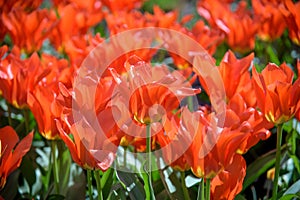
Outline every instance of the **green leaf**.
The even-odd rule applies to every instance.
[[[145,199],[146,195],[142,184],[138,178],[137,174],[125,172],[120,170],[115,171],[117,172],[116,174],[119,181],[122,182],[129,194],[130,198],[130,199],[134,200],[135,199],[139,200],[141,199]]]
[[[59,148],[58,149],[60,153],[61,150],[62,152],[61,154],[59,153],[59,162],[58,163],[59,169],[60,187],[61,193],[65,195],[67,192],[69,182],[71,165],[72,163],[71,156],[68,149],[65,149],[63,152],[63,149]]]
[[[287,194],[283,196],[279,199],[282,200],[289,200],[294,199],[292,200],[296,199],[300,199],[300,194]]]
[[[293,130],[293,120],[289,120],[289,121],[283,124],[283,130],[284,130],[289,133],[290,132]]]
[[[285,191],[283,195],[291,194],[295,194],[300,192],[300,180],[297,181],[293,184]]]
[[[239,194],[235,197],[235,200],[246,200],[246,199],[243,195]]]
[[[275,164],[275,155],[276,151],[269,153],[262,156],[257,159],[252,163],[248,166],[246,175],[243,186],[243,190],[244,190],[252,184],[258,177],[264,173],[271,167]]]
[[[109,168],[106,172],[104,172],[101,178],[101,182],[103,197],[105,200],[109,196],[111,187],[113,182],[114,169],[113,168]]]

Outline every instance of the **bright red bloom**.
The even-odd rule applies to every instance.
[[[299,13],[300,7],[300,2],[295,2],[294,4],[292,0],[285,0],[284,3],[285,7],[280,9],[284,16],[288,27],[289,32],[289,36],[294,43],[298,45],[300,45],[300,11]]]
[[[217,175],[216,177],[211,180],[211,199],[216,200],[233,200],[238,193],[242,191],[243,181],[246,174],[246,163],[244,159],[241,155],[234,155],[232,162],[225,166],[224,170]]]
[[[173,12],[164,13],[159,7],[155,6],[153,10],[154,14],[145,13],[145,14],[136,10],[132,10],[131,12],[121,11],[107,14],[105,17],[111,36],[127,30],[138,28],[149,27],[155,27],[168,28],[181,26],[176,21],[178,13],[173,11]],[[120,65],[122,67],[126,60],[135,55],[139,57],[148,63],[157,51],[156,49],[139,49],[129,52],[112,62],[110,66],[116,69],[120,69]],[[117,70],[118,73],[124,72],[126,70]],[[136,44],[126,44],[130,47]],[[122,49],[122,46],[118,47]],[[129,49],[135,49],[134,47]]]
[[[28,53],[31,53],[40,49],[44,40],[48,35],[53,27],[53,21],[49,18],[49,14],[48,10],[45,9],[41,10],[36,10],[30,13],[26,13],[25,11],[21,10],[13,10],[9,13],[2,13],[2,21],[6,28],[13,42],[13,44],[24,50]],[[23,25],[26,24],[26,26]]]
[[[7,46],[3,46],[1,49],[1,57],[2,59],[0,65],[0,94],[11,104],[18,108],[23,108],[27,106],[27,93],[33,90],[38,83],[49,71],[45,70],[40,66],[41,64],[38,56],[35,52],[30,58],[23,60],[20,59],[20,53],[17,48],[14,48],[10,54],[8,54],[5,58],[4,54],[7,53]]]
[[[12,127],[8,126],[5,127],[0,129],[0,189],[2,189],[6,183],[6,179],[8,175],[19,167],[21,163],[22,159],[22,158],[30,149],[33,137],[33,132],[30,133],[20,141],[19,142],[19,138],[17,134]]]
[[[97,34],[94,36],[90,35],[92,34],[87,34],[85,35],[73,36],[73,37],[66,41],[65,42],[64,47],[64,51],[68,56],[70,60],[71,65],[75,67],[76,69],[80,68],[80,66],[85,58],[86,58],[91,51],[93,49],[102,42],[105,40],[99,35],[101,34]]]
[[[127,71],[127,78],[125,75],[121,76],[113,70],[112,71],[113,76],[117,84],[116,89],[116,98],[112,102],[120,111],[121,116],[118,123],[120,127],[128,127],[127,133],[129,133],[136,138],[141,138],[144,142],[139,141],[139,144],[145,144],[146,125],[151,125],[151,133],[162,131],[166,118],[171,118],[173,114],[172,112],[176,111],[180,105],[181,100],[185,97],[194,95],[201,90],[191,88],[185,78],[179,73],[175,71],[171,73],[165,66],[160,66],[152,67],[147,63],[136,57],[131,57],[125,64]],[[157,141],[154,136],[152,141]],[[142,149],[144,148],[138,147],[136,147]],[[127,107],[128,104],[129,110]]]
[[[61,1],[57,6],[57,12],[53,10],[51,14],[51,18],[56,21],[56,25],[49,37],[51,41],[54,45],[59,51],[64,51],[66,46],[65,46],[74,36],[83,39],[86,34],[87,34],[90,27],[94,26],[101,21],[103,17],[102,6],[101,2],[97,0],[90,0],[88,1],[72,1],[67,4]],[[58,13],[59,17],[56,17]],[[89,43],[86,40],[85,43]],[[87,44],[84,45],[87,46]]]
[[[56,124],[60,134],[61,139],[65,142],[69,149],[72,157],[75,162],[86,169],[100,169],[104,171],[108,169],[114,160],[116,151],[123,134],[118,127],[113,116],[114,108],[108,105],[112,96],[112,90],[114,85],[111,77],[102,78],[98,85],[96,98],[91,108],[87,108],[83,102],[86,102],[85,98],[89,98],[89,91],[83,91],[87,93],[79,93],[78,88],[72,89],[67,89],[64,85],[60,84],[60,94],[57,98],[57,102],[59,106],[63,106],[61,112],[61,117],[57,119]],[[101,131],[96,131],[93,126],[94,122],[99,124]],[[95,112],[96,120],[91,118],[91,112]],[[73,136],[74,140],[72,140],[68,134],[70,132]],[[61,126],[63,122],[67,126],[65,127]]]
[[[256,101],[254,93],[254,91],[252,88],[249,69],[252,65],[252,62],[254,58],[254,54],[253,53],[241,59],[237,59],[232,51],[228,51],[224,56],[220,64],[219,68],[218,68],[222,77],[226,93],[227,100],[230,100],[235,94],[240,93],[249,106],[251,106],[255,105]]]
[[[296,78],[300,79],[300,60],[297,60],[297,65],[298,77]],[[298,120],[300,121],[300,108],[295,115]]]
[[[238,152],[239,148],[244,141],[248,138],[247,132],[250,132],[247,130],[244,131],[245,127],[242,125],[233,129],[226,127],[220,132],[216,126],[211,120],[214,120],[214,116],[212,114],[208,115],[202,112],[197,118],[193,117],[196,120],[194,124],[190,123],[187,129],[187,134],[193,130],[195,131],[195,137],[186,153],[188,158],[188,162],[190,163],[192,172],[198,177],[209,178],[213,178],[223,170],[231,161],[234,155]]]
[[[51,106],[55,98],[59,91],[58,88],[58,82],[61,82],[67,85],[71,85],[72,80],[73,76],[72,69],[64,59],[58,60],[54,57],[46,55],[43,55],[41,59],[42,66],[46,68],[44,68],[48,73],[42,80],[38,82],[34,89],[28,91],[27,96],[27,104],[34,116],[36,120],[38,125],[39,131],[41,135],[48,139],[55,139],[59,138],[57,129],[54,120],[56,116],[51,110]]]
[[[285,20],[283,15],[280,11],[279,13],[280,8],[284,6],[283,2],[279,0],[278,1],[260,0],[252,0],[252,5],[254,12],[255,16],[254,14],[255,19],[260,26],[258,31],[258,35],[261,39],[266,40],[272,40],[277,38],[281,36],[286,27],[286,25]],[[276,27],[276,31],[274,31],[274,27]]]
[[[14,0],[10,1],[0,0],[0,5],[2,13],[3,12],[8,13],[12,10],[14,9],[28,11],[26,12],[31,12],[31,11],[36,9],[41,5],[42,1],[43,0],[30,0],[26,1],[20,0]]]
[[[115,0],[102,0],[103,4],[109,8],[111,12],[127,11],[129,11],[136,8],[140,8],[144,0],[125,0],[121,1]]]
[[[296,80],[294,84],[292,83],[293,81],[294,72],[284,63],[278,66],[270,62],[266,67],[259,75],[255,68],[253,68],[252,73],[253,74],[252,81],[257,97],[257,106],[265,116],[267,120],[275,124],[280,124],[285,122],[292,118],[299,109],[300,95],[300,79]]]
[[[259,142],[259,140],[266,140],[271,136],[271,132],[269,131],[273,126],[273,124],[267,121],[261,112],[253,108],[248,106],[244,99],[240,94],[236,94],[228,103],[227,107],[225,124],[223,125],[226,127],[230,127],[231,129],[235,129],[239,127],[243,127],[242,130],[246,135],[243,142],[242,140],[236,153],[242,154],[246,153],[248,150]]]
[[[218,1],[207,0],[203,1],[198,1],[198,13],[206,19],[212,27],[217,28],[223,32],[226,36],[226,40],[229,46],[235,50],[243,52],[248,51],[253,49],[254,47],[255,34],[256,34],[259,26],[251,17],[249,10],[247,10],[247,3],[244,1],[239,2],[237,9],[233,12],[230,7],[230,3],[223,3]]]
[[[212,55],[215,53],[217,46],[223,42],[224,38],[225,35],[220,30],[211,28],[209,26],[205,25],[204,21],[200,20],[196,22],[192,29],[192,33],[195,38],[195,40],[201,44],[204,49],[205,49]]]

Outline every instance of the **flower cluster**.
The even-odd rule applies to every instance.
[[[30,149],[32,141],[62,142],[68,148],[74,162],[88,173],[89,198],[93,198],[90,173],[94,170],[99,199],[102,194],[99,170],[105,174],[120,161],[119,149],[135,154],[148,153],[150,159],[140,164],[151,169],[151,159],[159,166],[161,162],[174,171],[199,177],[202,183],[200,190],[206,190],[206,199],[234,199],[242,190],[248,164],[243,156],[261,141],[270,138],[274,127],[282,131],[282,124],[294,119],[300,120],[300,43],[300,2],[284,1],[251,0],[251,5],[248,1],[197,0],[195,13],[182,16],[180,10],[165,11],[158,6],[154,6],[151,12],[143,10],[144,0],[91,0],[87,1],[67,0],[60,1],[22,0],[7,1],[0,1],[0,96],[4,106],[0,113],[6,120],[1,120],[0,139],[0,198],[8,176],[21,165],[22,158]],[[123,33],[155,27],[160,30],[169,30],[189,39],[190,44],[179,41],[173,34],[167,37],[169,41],[153,41],[146,37],[136,41],[130,38],[115,40]],[[276,55],[276,51],[270,45],[282,38],[295,49],[287,60]],[[145,198],[149,199],[158,194],[152,187],[153,176],[148,171],[143,179]],[[54,171],[52,175],[56,189],[55,193],[60,193],[56,159],[62,155],[53,148],[52,162]],[[263,64],[257,62],[263,54],[258,42],[269,45],[266,51],[272,59]],[[203,47],[203,57],[192,50],[194,43]],[[184,198],[189,199],[193,190],[188,191],[182,179]],[[275,176],[273,194],[276,199],[278,177]],[[109,188],[110,198],[118,190],[116,186]],[[130,196],[131,188],[121,177],[126,184],[126,195]],[[33,131],[27,134],[31,128],[36,128],[38,134],[33,138]],[[128,170],[126,155],[123,151],[123,163]],[[26,125],[18,126],[19,114]],[[191,54],[194,59],[190,60],[183,56]],[[150,48],[158,42],[161,48]],[[280,150],[276,159],[280,164]],[[23,138],[19,143],[18,133]],[[169,190],[165,195],[173,196]],[[104,48],[107,43],[113,47]],[[217,73],[211,77],[205,74]],[[157,169],[163,174],[163,169]],[[162,182],[166,185],[165,177]],[[134,179],[133,184],[138,186]]]

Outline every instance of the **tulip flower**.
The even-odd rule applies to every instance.
[[[293,83],[294,72],[284,63],[279,66],[271,63],[266,66],[266,68],[259,74],[254,67],[252,71],[253,74],[252,81],[257,97],[257,106],[265,116],[267,120],[275,124],[281,124],[287,121],[292,118],[299,108],[300,92],[300,78]]]
[[[277,199],[278,182],[280,166],[281,152],[282,128],[282,124],[287,121],[291,119],[299,110],[300,106],[299,102],[300,98],[300,81],[299,77],[293,84],[293,80],[294,72],[284,63],[279,66],[279,68],[276,64],[270,63],[263,70],[260,75],[253,67],[252,73],[253,75],[252,80],[256,93],[257,97],[257,103],[258,107],[265,116],[267,120],[278,126],[277,127],[277,137],[276,152],[275,173],[272,198]]]
[[[66,144],[70,150],[72,158],[77,164],[86,169],[98,169],[105,171],[109,168],[114,160],[117,147],[123,134],[117,126],[113,115],[114,109],[108,105],[112,96],[112,90],[114,85],[111,77],[106,77],[101,80],[98,86],[96,98],[92,110],[86,108],[82,100],[89,97],[83,94],[84,91],[80,92],[76,91],[76,96],[74,95],[76,89],[67,89],[65,85],[60,84],[60,93],[56,99],[56,111],[61,110],[61,116],[55,120],[61,138]],[[93,121],[101,126],[101,131],[96,131],[92,125]],[[89,118],[91,116],[90,112],[95,112],[96,120]],[[74,141],[70,138],[70,134],[73,134]]]
[[[226,166],[225,166],[223,171],[219,173],[216,177],[211,180],[211,199],[216,200],[231,200],[235,199],[235,197],[242,189],[243,185],[243,181],[246,174],[246,163],[244,159],[241,155],[234,155],[233,160]]]
[[[12,127],[8,126],[5,127],[0,129],[0,188],[1,190],[4,186],[6,182],[8,175],[18,168],[20,165],[23,157],[30,149],[33,137],[33,131],[31,132],[25,137],[20,141],[19,142],[19,138],[17,134]]]
[[[8,31],[8,32],[11,37],[14,44],[23,50],[27,53],[31,53],[40,49],[44,40],[48,35],[53,27],[53,21],[49,17],[49,12],[45,9],[35,10],[30,13],[26,13],[25,11],[17,9],[13,9],[10,13],[2,13],[2,21]],[[25,22],[26,26],[23,25]]]
[[[72,74],[73,68],[68,66],[67,62],[63,59],[59,60],[54,57],[46,55],[42,55],[40,68],[44,68],[46,73],[42,80],[40,80],[36,86],[31,90],[27,91],[27,104],[29,108],[32,112],[37,122],[40,134],[47,139],[52,140],[59,138],[57,129],[54,120],[56,116],[54,114],[51,109],[51,106],[54,101],[55,97],[58,93],[58,83],[59,81],[66,84],[71,85],[72,79]],[[47,90],[44,89],[47,88]]]
[[[125,64],[128,71],[128,79],[119,75],[112,68],[112,74],[117,84],[116,99],[112,101],[115,106],[119,108],[122,117],[118,123],[121,128],[125,124],[131,131],[131,127],[135,137],[145,138],[146,126],[150,125],[153,129],[154,132],[160,132],[155,130],[161,130],[162,126],[161,126],[167,118],[172,116],[172,112],[179,108],[180,103],[184,97],[193,95],[200,92],[200,90],[191,88],[180,73],[176,72],[170,73],[168,69],[164,66],[151,67],[150,65],[135,56],[130,57]],[[129,108],[125,108],[127,104]],[[131,133],[128,130],[126,132]]]
[[[206,0],[204,1],[199,1],[197,8],[199,15],[204,17],[209,23],[213,27],[217,28],[222,31],[225,35],[226,40],[229,46],[237,51],[246,52],[254,48],[255,35],[257,32],[259,26],[251,17],[250,13],[247,9],[247,3],[244,1],[239,2],[236,10],[233,12],[230,7],[230,3],[223,3],[219,1]]]
[[[112,0],[104,0],[102,1],[105,6],[109,8],[111,12],[118,12],[123,10],[128,11],[133,10],[133,9],[141,7],[143,0],[126,0],[122,1]]]
[[[234,95],[238,93],[242,95],[242,96],[249,106],[251,106],[255,105],[256,101],[253,88],[252,87],[250,79],[250,72],[248,71],[252,64],[253,58],[254,58],[254,54],[250,54],[247,56],[241,59],[237,59],[232,51],[228,51],[224,56],[220,64],[219,68],[218,68],[222,77],[226,93],[227,101],[231,101],[230,100]]]
[[[278,12],[279,9],[285,5],[282,1],[278,1],[256,0],[252,0],[252,4],[254,13],[255,13],[254,18],[260,26],[258,32],[258,36],[262,39],[267,41],[276,39],[282,35],[284,30],[285,30],[286,26],[285,20],[283,15],[282,12]],[[273,27],[277,27],[277,31],[273,31]]]
[[[36,9],[41,5],[42,1],[43,0],[29,0],[25,2],[19,1],[12,1],[6,2],[3,0],[1,0],[0,3],[1,11],[5,13],[7,13],[14,9],[26,11],[28,12]]]
[[[289,36],[294,43],[298,45],[300,45],[300,16],[299,12],[300,6],[300,2],[295,2],[294,4],[292,0],[285,0],[284,3],[285,6],[280,8],[281,13],[283,14],[286,21],[289,32]]]
[[[55,25],[52,30],[49,36],[50,41],[55,47],[58,51],[64,52],[67,44],[71,41],[73,37],[78,37],[82,39],[88,34],[88,29],[101,21],[103,17],[102,6],[101,2],[94,0],[89,1],[74,1],[71,3],[67,3],[59,1],[55,1],[56,10],[53,9],[49,15],[52,20],[55,21]],[[84,52],[85,50],[83,47],[82,49]],[[81,45],[87,45],[86,43]],[[82,41],[79,42],[82,43]]]
[[[7,101],[11,104],[17,108],[23,108],[27,106],[27,92],[32,90],[37,84],[48,72],[43,70],[40,66],[40,61],[38,56],[35,52],[30,58],[23,60],[20,59],[20,53],[18,48],[14,48],[10,54],[3,58],[4,53],[7,51],[7,47],[3,46],[1,49],[2,54],[2,58],[0,66],[0,92]]]

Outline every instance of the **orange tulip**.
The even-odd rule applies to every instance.
[[[7,47],[3,46],[1,49],[2,54],[2,58],[0,65],[0,94],[11,104],[18,108],[23,108],[27,106],[27,92],[33,90],[38,83],[48,72],[43,70],[40,65],[40,61],[38,56],[35,52],[30,58],[23,60],[20,59],[20,53],[17,48],[14,48],[10,54],[3,58],[3,54],[7,52]]]
[[[103,17],[102,6],[101,2],[94,0],[90,0],[88,1],[73,1],[67,4],[64,2],[56,2],[56,10],[53,9],[50,16],[56,23],[49,37],[50,40],[59,51],[64,51],[67,43],[74,37],[78,37],[82,40],[87,33],[90,27],[94,26],[101,21]]]
[[[47,73],[38,83],[35,88],[27,92],[27,104],[34,116],[37,122],[39,130],[42,136],[46,138],[51,140],[59,138],[57,129],[54,120],[56,117],[51,108],[54,101],[55,97],[58,93],[58,82],[61,82],[67,85],[71,85],[73,73],[72,72],[73,68],[69,67],[67,61],[63,59],[58,60],[54,57],[47,55],[42,55],[41,62],[41,69],[42,65]]]
[[[282,1],[277,1],[257,0],[252,0],[252,4],[253,10],[255,15],[254,16],[255,19],[260,25],[258,32],[258,35],[261,39],[266,40],[273,40],[281,36],[286,27],[286,25],[285,20],[283,15],[280,11],[279,13],[280,8],[284,6]],[[274,27],[278,28],[276,29],[278,30],[274,31]]]
[[[135,138],[140,138],[145,141],[146,127],[147,125],[151,125],[152,131],[159,130],[166,119],[172,116],[172,112],[177,110],[181,101],[184,97],[196,94],[201,90],[190,88],[184,77],[183,77],[176,71],[170,73],[168,69],[164,66],[151,67],[150,65],[139,58],[135,56],[130,57],[125,64],[127,71],[127,79],[124,74],[123,77],[118,74],[112,69],[112,74],[117,83],[116,90],[116,99],[111,102],[120,110],[121,116],[118,123],[119,125],[128,127],[128,133],[132,133]]]
[[[224,40],[224,36],[225,36],[223,32],[219,30],[214,28],[210,28],[209,26],[205,25],[204,21],[200,20],[196,22],[192,29],[192,33],[195,37],[195,40],[201,44],[203,48],[207,50],[209,54],[213,55],[215,53],[217,46],[223,42]]]
[[[2,13],[2,21],[6,28],[12,40],[14,45],[16,45],[27,53],[31,53],[40,49],[44,40],[48,35],[53,27],[53,21],[49,17],[49,12],[45,9],[40,10],[36,10],[30,13],[26,13],[25,11],[21,10],[13,10],[8,13]],[[26,23],[26,26],[22,25]]]
[[[76,90],[76,98],[74,94],[76,89],[67,89],[64,85],[60,84],[60,94],[57,98],[57,103],[61,108],[61,117],[56,120],[56,123],[61,139],[65,142],[69,149],[72,157],[75,162],[86,169],[100,169],[104,171],[108,169],[114,160],[116,151],[123,134],[117,126],[113,116],[114,108],[108,105],[112,96],[113,83],[111,77],[106,77],[101,80],[97,89],[97,93],[93,110],[87,109],[83,103],[83,98],[88,97]],[[91,112],[95,112],[96,121],[101,127],[102,131],[96,131],[91,125],[95,120],[89,118]],[[74,140],[71,139],[68,133],[73,135]]]
[[[254,45],[255,35],[259,26],[251,17],[250,13],[247,9],[247,3],[244,1],[239,2],[236,10],[233,12],[230,7],[230,3],[223,3],[219,1],[206,0],[204,1],[199,1],[197,6],[199,15],[205,18],[209,23],[212,27],[217,28],[223,32],[226,36],[226,40],[229,46],[237,51],[245,52],[253,49],[255,44]]]
[[[243,132],[243,126],[236,128],[238,129],[231,130],[228,128],[223,128],[222,132],[218,135],[216,127],[209,127],[209,120],[214,119],[210,116],[206,119],[201,119],[201,121],[206,121],[207,126],[203,122],[198,122],[198,126],[195,138],[187,152],[188,156],[188,162],[190,163],[192,172],[198,177],[207,178],[213,178],[221,172],[229,164],[241,145],[247,138],[247,133]],[[187,129],[190,130],[191,128]]]
[[[267,129],[272,127],[272,124],[266,121],[261,113],[252,108],[248,108],[243,98],[239,95],[235,95],[229,102],[226,111],[226,115],[224,127],[221,129],[214,125],[214,117],[213,113],[209,113],[206,109],[202,111],[197,111],[200,113],[191,113],[187,112],[182,118],[189,121],[185,123],[180,123],[186,127],[179,130],[184,130],[186,132],[182,134],[191,137],[191,133],[196,133],[187,152],[188,160],[191,166],[193,173],[197,176],[207,178],[212,178],[224,169],[224,167],[230,163],[235,154],[244,154],[261,139],[264,140],[268,138],[271,134]]]
[[[289,36],[294,43],[298,45],[300,45],[300,15],[299,11],[300,7],[300,2],[295,2],[294,4],[292,0],[285,0],[284,3],[284,8],[281,7],[280,10],[284,16],[285,19],[288,27],[289,32]]]
[[[284,63],[279,66],[271,63],[266,66],[266,68],[259,74],[254,67],[251,73],[253,73],[252,82],[255,89],[256,94],[257,98],[257,106],[265,116],[267,120],[275,124],[281,124],[287,121],[293,117],[295,113],[299,110],[300,90],[300,79],[296,80],[294,84],[292,83],[294,74],[294,72]]]
[[[73,36],[71,38],[64,42],[64,52],[67,54],[71,64],[76,69],[80,68],[80,66],[85,58],[86,58],[91,51],[93,49],[102,42],[105,40],[100,36],[100,34],[99,33],[94,36],[92,36],[92,34]]]
[[[233,200],[238,193],[242,191],[243,181],[246,174],[246,163],[243,157],[239,155],[234,155],[233,160],[226,166],[225,166],[224,170],[211,180],[211,199],[216,200]]]
[[[266,120],[263,114],[259,111],[253,108],[248,106],[244,99],[240,94],[236,94],[228,103],[227,107],[225,124],[223,125],[226,127],[230,127],[231,129],[235,129],[238,127],[242,127],[242,131],[246,134],[244,140],[240,144],[238,150],[237,148],[237,153],[242,154],[246,153],[249,149],[255,145],[261,140],[266,140],[271,136],[271,132],[269,131],[274,125]]]
[[[300,60],[297,61],[297,65],[298,77],[296,78],[300,79]],[[298,120],[300,121],[300,108],[295,115]]]
[[[128,11],[132,10],[136,8],[140,8],[144,0],[126,0],[122,1],[112,0],[102,0],[103,4],[110,9],[111,12],[118,12],[123,10]]]
[[[30,133],[20,141],[19,142],[19,138],[17,134],[12,127],[8,126],[5,127],[0,129],[0,189],[2,189],[6,183],[6,179],[8,175],[19,167],[21,163],[22,159],[22,158],[30,149],[33,137],[33,132]]]
[[[224,56],[222,60],[218,69],[219,69],[224,85],[226,93],[227,100],[229,101],[235,94],[240,93],[249,106],[251,106],[255,105],[256,101],[254,97],[254,91],[251,84],[249,68],[251,67],[253,59],[254,59],[254,54],[251,54],[241,59],[237,59],[232,51],[228,51]]]
[[[0,0],[0,4],[1,10],[2,12],[9,13],[11,10],[16,9],[25,10],[23,11],[31,12],[31,11],[36,9],[41,5],[42,1],[43,0],[29,0],[25,2],[21,0],[17,0],[9,1],[9,2],[4,0]]]

